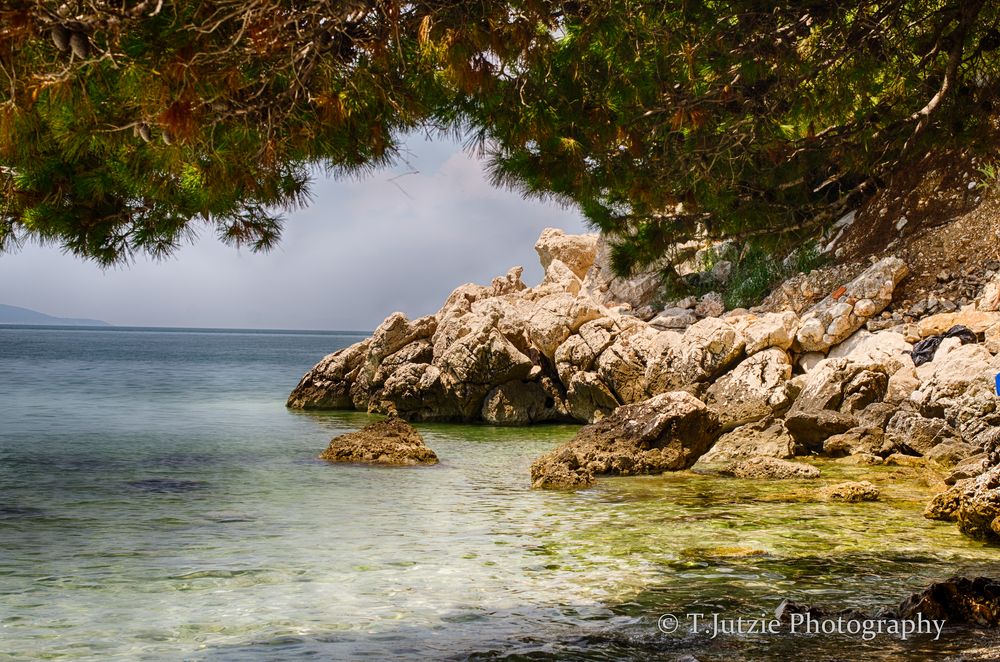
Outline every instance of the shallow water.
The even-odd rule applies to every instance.
[[[690,652],[702,660],[763,659],[929,659],[966,651],[966,659],[995,659],[993,634],[950,627],[937,643],[924,636],[903,643],[886,635],[866,643],[856,636],[722,636],[656,629],[660,614],[713,613],[749,617],[771,612],[785,598],[838,608],[890,605],[928,582],[958,573],[998,573],[1000,551],[965,539],[950,525],[923,520],[919,513],[931,490],[920,471],[896,468],[863,469],[823,463],[821,481],[772,483],[680,475],[602,481],[596,488],[576,493],[531,491],[526,477],[530,460],[574,435],[571,425],[517,429],[453,425],[417,426],[443,461],[439,466],[393,469],[330,465],[313,459],[332,436],[358,427],[370,419],[358,413],[311,414],[284,410],[284,398],[303,372],[325,353],[357,339],[346,335],[19,328],[0,328],[0,659],[388,659],[392,658],[671,659]],[[862,475],[884,487],[884,500],[876,504],[830,505],[814,500],[815,487]]]

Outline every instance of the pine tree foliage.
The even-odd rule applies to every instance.
[[[266,250],[279,239],[283,212],[307,202],[310,177],[318,165],[336,176],[351,176],[392,161],[404,134],[418,128],[462,133],[484,153],[496,183],[576,204],[595,226],[618,237],[615,263],[622,273],[656,262],[670,244],[692,238],[767,238],[821,225],[879,185],[880,178],[930,145],[980,141],[989,136],[1000,75],[1000,7],[982,0],[812,0],[785,3],[610,0],[588,2],[448,0],[403,3],[393,0],[10,0],[0,7],[0,251],[32,238],[56,243],[76,254],[108,265],[142,252],[163,256],[206,227],[230,244]]]

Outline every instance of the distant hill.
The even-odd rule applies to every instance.
[[[15,306],[0,304],[0,324],[48,325],[77,326],[111,326],[107,322],[90,319],[62,318],[49,315],[32,310]]]

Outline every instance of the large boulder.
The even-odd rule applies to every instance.
[[[682,335],[669,332],[661,332],[651,351],[644,375],[644,380],[648,394],[652,395],[675,390],[691,390],[695,392],[733,366],[743,353],[745,341],[735,327],[724,320],[716,318],[705,318],[686,329]]]
[[[595,372],[578,372],[573,374],[568,381],[566,393],[567,411],[574,420],[588,423],[592,423],[608,414],[622,404]]]
[[[837,289],[810,309],[804,316],[796,336],[798,344],[803,351],[824,351],[846,339],[865,324],[867,320],[879,313],[891,302],[894,289],[908,273],[907,265],[898,258],[888,257],[871,266],[847,285]]]
[[[409,363],[397,368],[373,397],[369,405],[369,412],[383,414],[394,414],[409,420],[420,421],[442,421],[463,420],[465,414],[457,402],[445,389],[439,368],[430,364]]]
[[[597,253],[598,235],[594,234],[582,235],[567,235],[563,230],[554,228],[546,228],[542,232],[535,245],[535,250],[538,255],[542,267],[548,276],[551,265],[558,262],[578,278],[583,279],[594,262]]]
[[[384,359],[402,349],[415,341],[431,337],[437,329],[437,319],[433,316],[426,316],[410,322],[404,313],[396,312],[386,318],[383,322],[374,332],[371,338],[366,359],[366,372],[369,376],[373,376]]]
[[[887,391],[889,377],[884,367],[878,364],[858,363],[846,358],[824,360],[805,376],[804,384],[785,420],[787,428],[798,442],[814,450],[820,450],[825,439],[836,434],[843,433],[857,425],[856,415],[871,404],[881,402]]]
[[[916,371],[922,385],[910,396],[925,415],[932,417],[943,417],[969,441],[974,442],[1000,423],[1000,413],[994,389],[995,376],[1000,370],[1000,357],[992,356],[981,344],[972,344],[953,346],[946,341],[941,346],[933,361],[920,366]]]
[[[884,366],[888,373],[892,374],[905,367],[912,367],[912,360],[909,355],[913,348],[900,333],[889,331],[874,333],[861,329],[856,332],[843,342],[831,349],[827,356],[829,358],[848,358],[857,363],[878,364]]]
[[[715,381],[707,390],[705,402],[716,411],[724,430],[731,430],[739,426],[759,420],[788,408],[792,398],[786,384],[792,375],[792,365],[788,354],[782,349],[771,347],[755,354],[742,362],[738,366]]]
[[[981,311],[994,312],[1000,311],[1000,276],[995,276],[992,280],[985,285],[980,296],[976,302],[976,309]]]
[[[335,437],[319,457],[329,462],[392,465],[436,464],[438,460],[436,454],[424,444],[422,437],[411,425],[396,417],[386,419],[366,426],[360,430]]]
[[[583,427],[571,441],[535,461],[531,467],[532,486],[536,488],[575,488],[591,485],[597,476],[650,474],[689,468],[712,444],[719,435],[719,425],[715,414],[696,398],[684,392],[672,392],[659,395],[640,403],[623,406],[596,423]]]
[[[646,375],[647,368],[663,344],[679,341],[681,335],[671,332],[661,332],[643,324],[625,329],[618,333],[611,344],[601,353],[596,362],[596,371],[602,382],[606,384],[619,401],[628,404],[632,404],[644,401],[649,397]]]
[[[929,336],[943,334],[956,325],[961,325],[967,327],[973,332],[979,334],[984,333],[988,329],[1000,323],[1000,312],[977,310],[967,308],[957,312],[936,314],[921,319],[916,326],[917,335],[923,339]]]
[[[945,492],[936,496],[925,510],[924,515],[932,519],[940,519],[957,522],[960,532],[974,539],[994,543],[1000,543],[1000,466],[996,466],[988,471],[976,477],[958,481]]]
[[[287,399],[286,407],[298,409],[353,409],[353,402],[350,391],[354,380],[360,371],[367,357],[370,339],[366,339],[327,356],[308,372],[303,377]]]
[[[546,296],[534,303],[533,309],[524,326],[531,346],[536,348],[551,361],[553,361],[556,350],[570,335],[576,333],[585,323],[602,318],[602,313],[590,299],[585,297],[575,297],[567,293]]]
[[[903,600],[896,612],[900,619],[911,620],[921,615],[926,619],[946,622],[950,625],[959,624],[993,627],[1000,625],[1000,580],[984,577],[967,578],[963,577],[954,577],[932,584],[926,589]]]
[[[906,449],[920,455],[926,455],[939,444],[946,443],[961,442],[961,437],[945,420],[937,418],[926,418],[918,412],[905,410],[901,410],[892,417],[887,426],[885,433],[888,440],[899,448]]]
[[[871,456],[885,457],[901,449],[886,441],[883,428],[860,425],[845,432],[828,437],[823,443],[822,449],[825,456],[836,458],[861,454]]]
[[[578,372],[594,370],[598,357],[623,333],[635,328],[646,326],[639,319],[625,316],[608,316],[585,323],[558,348],[554,354],[554,360],[560,380],[567,385],[572,375]]]
[[[767,313],[748,323],[742,331],[746,341],[746,353],[750,355],[770,347],[775,347],[784,350],[790,349],[795,339],[800,322],[798,317],[792,310],[775,313]]]
[[[795,443],[780,420],[766,419],[743,425],[722,435],[708,451],[698,459],[692,469],[707,469],[715,465],[727,465],[739,460],[755,456],[766,456],[781,459],[788,459],[795,456]]]

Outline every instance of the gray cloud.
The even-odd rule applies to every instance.
[[[542,277],[532,245],[543,227],[558,226],[569,232],[587,231],[578,212],[549,203],[522,200],[517,194],[490,187],[479,163],[453,143],[412,137],[405,162],[360,181],[316,180],[312,205],[289,216],[282,244],[270,254],[258,255],[225,247],[209,235],[182,249],[175,258],[158,263],[143,259],[126,268],[102,271],[94,265],[61,253],[57,247],[32,245],[15,254],[0,256],[0,302],[62,316],[99,318],[120,325],[328,329],[371,329],[391,312],[399,310],[413,316],[434,312],[454,287],[465,282],[485,283],[515,265],[525,265],[525,280],[531,285]]]

